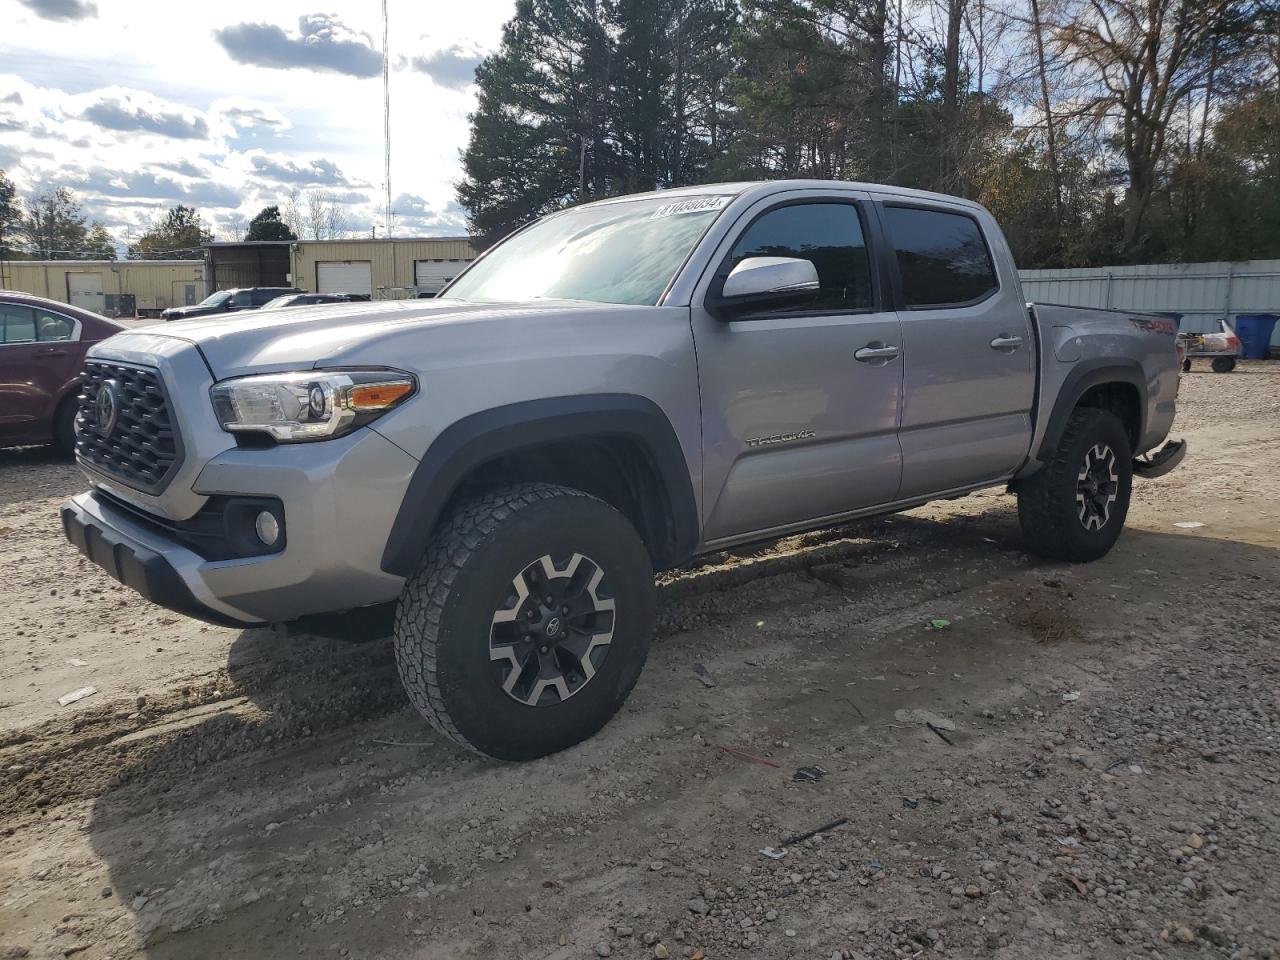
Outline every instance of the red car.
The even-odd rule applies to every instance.
[[[18,292],[0,291],[0,447],[51,443],[68,454],[73,450],[76,401],[85,355],[91,345],[127,328],[101,316],[57,301]]]

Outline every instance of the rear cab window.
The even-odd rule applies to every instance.
[[[1000,289],[989,247],[976,220],[967,214],[927,208],[886,204],[883,208],[886,230],[895,252],[902,288],[903,301],[907,308],[922,309],[970,305],[984,300]]]
[[[801,309],[784,312],[859,312],[872,310],[874,301],[869,254],[858,207],[854,203],[816,200],[790,204],[768,210],[751,223],[735,243],[721,270],[721,275],[726,276],[743,260],[752,257],[788,257],[808,260],[814,264],[820,283],[818,296]]]

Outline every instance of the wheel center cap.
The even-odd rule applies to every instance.
[[[559,616],[552,616],[546,620],[543,627],[546,638],[552,640],[556,639],[562,633],[562,622]]]

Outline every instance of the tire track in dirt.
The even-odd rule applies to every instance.
[[[258,657],[194,678],[183,685],[133,701],[117,700],[13,732],[0,739],[0,813],[8,829],[58,804],[99,796],[144,775],[162,780],[185,775],[213,762],[283,744],[295,744],[358,722],[383,718],[407,707],[387,638],[356,644],[248,630],[234,646],[252,643],[267,649]],[[951,556],[938,542],[940,533],[959,545],[973,537],[930,521],[896,520],[887,538],[884,520],[876,525],[880,540],[867,540],[869,522],[790,538],[770,547],[718,554],[701,566],[663,575],[659,582],[659,639],[734,615],[749,603],[758,607],[770,584],[800,574],[844,590],[834,578],[851,577],[861,596],[848,598],[849,627],[893,613],[873,589],[876,579],[903,579],[904,568],[915,568],[916,589],[898,583],[892,607],[906,609],[923,598],[946,596],[963,588],[960,581],[929,578],[923,574]],[[927,552],[912,553],[912,545],[929,544]],[[169,749],[180,738],[182,749]]]

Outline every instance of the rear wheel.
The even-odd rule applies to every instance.
[[[1132,488],[1132,453],[1128,436],[1120,420],[1109,411],[1093,408],[1080,408],[1072,413],[1053,456],[1041,471],[1021,483],[1017,489],[1019,520],[1028,548],[1040,555],[1075,562],[1088,562],[1107,554],[1118,538],[1124,526]]]
[[[528,760],[563,750],[595,734],[620,708],[640,675],[653,632],[655,587],[648,553],[632,525],[609,505],[580,491],[546,484],[522,484],[499,489],[462,504],[442,524],[417,571],[405,584],[397,609],[394,647],[402,680],[414,705],[436,728],[469,749],[501,759]]]
[[[1236,359],[1233,357],[1217,357],[1212,360],[1212,370],[1217,373],[1227,373],[1233,371],[1236,365]]]

